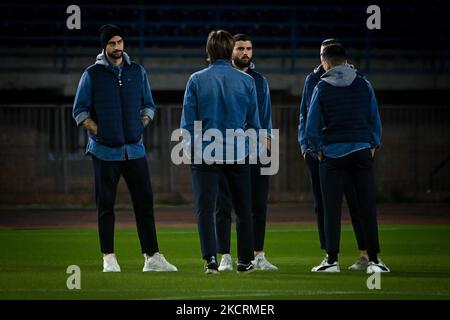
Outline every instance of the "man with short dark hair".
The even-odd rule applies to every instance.
[[[95,194],[98,213],[98,225],[101,251],[103,255],[103,272],[121,272],[114,251],[114,206],[118,182],[121,175],[124,177],[131,195],[136,218],[137,229],[144,260],[143,271],[177,271],[176,267],[171,264],[159,253],[155,225],[153,207],[153,195],[142,134],[144,129],[153,118],[156,107],[153,100],[145,69],[132,61],[124,51],[124,38],[121,29],[113,25],[103,25],[100,31],[102,51],[97,57],[95,64],[87,68],[82,75],[77,91],[73,108],[73,116],[78,126],[83,125],[88,131],[89,138],[86,153],[92,156],[95,176]]]
[[[367,250],[369,261],[366,273],[379,272],[389,272],[388,267],[378,258],[379,246],[373,167],[374,150],[380,146],[381,132],[381,123],[375,94],[371,85],[364,77],[348,65],[345,49],[341,45],[333,44],[324,48],[321,54],[321,61],[325,71],[315,88],[311,100],[311,106],[308,112],[306,126],[306,136],[312,153],[316,154],[320,162],[320,176],[321,188],[324,205],[324,225],[327,257],[317,267],[313,268],[312,272],[339,272],[338,256],[340,245],[340,227],[342,198],[344,186],[343,175],[348,175],[355,188],[359,207],[358,214]]]
[[[217,251],[216,244],[214,215],[220,175],[224,175],[229,186],[233,205],[237,214],[236,222],[238,255],[238,261],[237,272],[244,273],[253,271],[253,232],[251,212],[250,177],[250,168],[248,162],[249,149],[247,139],[242,152],[235,152],[234,139],[228,141],[227,130],[244,132],[247,128],[260,129],[255,82],[252,77],[234,68],[231,64],[232,53],[234,46],[234,39],[228,31],[219,30],[209,33],[206,47],[210,66],[191,75],[188,81],[185,92],[181,122],[181,129],[189,131],[191,139],[187,148],[191,150],[191,168],[195,205],[196,218],[201,245],[202,256],[205,261],[205,274],[218,274]],[[213,142],[219,144],[219,148],[225,151],[220,158],[216,155],[207,155],[208,141],[203,140],[199,141],[200,149],[194,146],[200,138],[194,127],[201,123],[201,135],[213,131],[222,135]],[[196,155],[202,160],[199,164],[195,162]]]
[[[325,73],[324,67],[321,63],[317,68],[306,77],[301,99],[299,124],[298,139],[301,148],[301,152],[309,170],[311,187],[313,196],[320,243],[320,248],[324,251],[326,247],[324,225],[324,214],[319,172],[319,162],[315,155],[311,152],[306,135],[306,124],[308,111],[310,107],[311,98],[314,88],[319,81],[321,76]],[[356,262],[349,267],[350,270],[366,270],[368,263],[368,259],[360,222],[358,216],[358,205],[356,196],[355,187],[347,175],[344,175],[344,192],[347,202],[354,231],[356,238],[358,247],[361,253]],[[322,55],[323,49],[331,44],[343,46],[337,39],[326,39],[321,44],[320,52]]]
[[[258,270],[276,270],[279,269],[268,261],[263,250],[264,246],[266,222],[268,191],[269,193],[269,176],[265,175],[261,175],[261,163],[250,165],[251,169],[251,207],[253,223],[254,239],[253,243],[254,247],[254,258],[253,263]],[[270,134],[272,128],[271,113],[271,101],[269,88],[267,80],[259,73],[254,70],[253,57],[253,41],[246,34],[236,34],[234,37],[235,42],[232,56],[233,64],[236,68],[248,74],[255,80],[258,105],[259,118],[262,129],[267,129]],[[232,218],[231,214],[232,208],[231,197],[225,177],[221,176],[219,183],[219,189],[216,207],[216,235],[218,252],[222,254],[219,271],[233,270],[233,262],[230,252],[231,228]]]

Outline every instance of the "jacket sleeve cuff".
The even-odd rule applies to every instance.
[[[153,110],[150,108],[145,108],[141,110],[140,115],[141,117],[146,116],[150,118],[150,120],[153,120],[154,116],[154,110]]]
[[[89,117],[89,113],[87,112],[82,112],[78,114],[75,118],[75,120],[77,124],[77,126],[80,126],[84,120],[85,120]]]
[[[301,154],[304,155],[305,155],[305,154],[308,150],[308,145],[306,144],[301,144]]]

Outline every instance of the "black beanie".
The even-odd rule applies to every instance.
[[[110,39],[115,36],[119,36],[123,38],[122,30],[118,27],[114,25],[110,24],[106,24],[108,25],[103,25],[100,29],[100,33],[101,45],[104,50]]]

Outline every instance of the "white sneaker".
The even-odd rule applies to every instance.
[[[233,263],[232,258],[230,254],[223,254],[221,260],[219,267],[218,266],[218,271],[224,271],[228,270],[232,271],[233,269]]]
[[[254,260],[252,262],[255,267],[256,268],[254,269],[267,271],[272,270],[278,270],[278,267],[277,267],[269,262],[266,258],[264,252],[261,252],[256,255]]]
[[[119,265],[115,256],[115,254],[108,254],[103,256],[103,272],[121,272],[120,266]]]
[[[165,259],[163,255],[159,253],[155,253],[153,256],[149,256],[146,254],[144,254],[145,260],[144,266],[143,268],[143,272],[148,272],[152,271],[157,272],[167,272],[178,271],[178,270],[175,266],[171,264]]]
[[[355,263],[348,267],[349,270],[366,270],[368,266],[369,261],[367,256],[360,256]]]
[[[326,256],[321,263],[319,265],[312,268],[311,272],[340,272],[339,264],[337,261],[332,264],[330,264],[328,263],[328,259]]]
[[[368,264],[367,271],[365,272],[369,273],[388,272],[390,272],[390,270],[379,258],[377,264],[371,261]]]

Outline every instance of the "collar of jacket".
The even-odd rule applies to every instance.
[[[101,53],[97,55],[95,64],[97,64],[104,65],[106,68],[109,64],[105,53],[103,49]],[[129,55],[125,52],[123,52],[123,57],[124,63],[128,64],[129,66],[131,63],[131,61]]]
[[[320,65],[316,67],[313,71],[313,74],[317,76],[319,78],[325,73],[325,69],[323,67],[321,63]],[[349,67],[356,70],[357,74],[363,76],[355,67],[353,64],[347,64]]]
[[[330,69],[321,76],[321,80],[325,81],[335,87],[347,87],[351,85],[357,76],[357,73],[355,69],[348,65],[340,65]]]
[[[227,60],[219,59],[221,60],[217,60],[213,62],[210,66],[223,65],[230,65],[231,67],[231,61]]]

